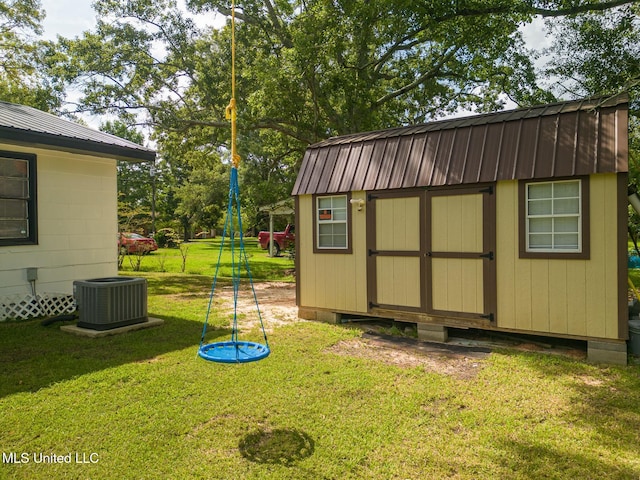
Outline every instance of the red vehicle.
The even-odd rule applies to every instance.
[[[118,239],[118,248],[120,252],[127,254],[145,254],[157,250],[158,246],[155,240],[135,233],[120,233]]]
[[[274,232],[273,256],[277,256],[282,250],[286,250],[295,244],[295,240],[294,225],[288,224],[283,232]],[[269,249],[270,235],[268,231],[260,231],[257,238],[262,249]]]

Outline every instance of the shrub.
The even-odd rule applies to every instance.
[[[160,248],[177,248],[180,243],[180,237],[176,231],[170,228],[164,228],[155,233],[154,239]]]

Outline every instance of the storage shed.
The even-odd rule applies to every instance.
[[[587,99],[435,122],[426,124],[330,138],[307,148],[295,186],[297,238],[297,301],[301,318],[336,321],[343,315],[382,317],[417,323],[421,337],[447,339],[447,327],[473,328],[587,340],[590,360],[626,364],[626,341],[628,337],[627,255],[628,97]]]

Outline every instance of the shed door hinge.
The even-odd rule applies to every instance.
[[[492,260],[494,259],[494,255],[493,251],[490,251],[490,252],[483,254],[479,255],[480,258],[486,258],[490,260]]]

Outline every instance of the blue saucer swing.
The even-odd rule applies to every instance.
[[[232,45],[231,100],[226,109],[226,118],[231,121],[231,155],[232,165],[229,188],[228,205],[223,233],[205,321],[203,328],[198,354],[204,360],[220,363],[245,363],[257,361],[266,358],[270,353],[266,334],[257,299],[244,244],[238,178],[238,167],[241,157],[237,154],[236,147],[237,132],[236,123],[235,74],[235,2],[232,0],[231,19],[231,39]],[[232,270],[234,297],[234,310],[231,340],[212,343],[205,343],[205,338],[221,261],[221,257],[228,231],[231,242]],[[243,266],[249,280],[264,340],[264,344],[240,340],[238,339],[237,306]],[[239,241],[239,251],[236,259],[236,248],[235,244],[236,232],[234,226],[234,209],[237,216],[237,221]]]
[[[230,181],[229,200],[224,230],[221,243],[206,316],[199,348],[198,355],[205,360],[220,363],[246,363],[260,360],[265,358],[270,354],[270,350],[255,290],[245,249],[242,226],[237,168],[234,166],[231,171]],[[231,340],[205,344],[205,338],[221,261],[227,235],[229,231],[232,261],[234,301],[234,313]],[[240,340],[238,338],[237,306],[243,266],[250,284],[265,344]],[[236,207],[239,242],[239,248],[236,248],[234,222],[234,202]]]

